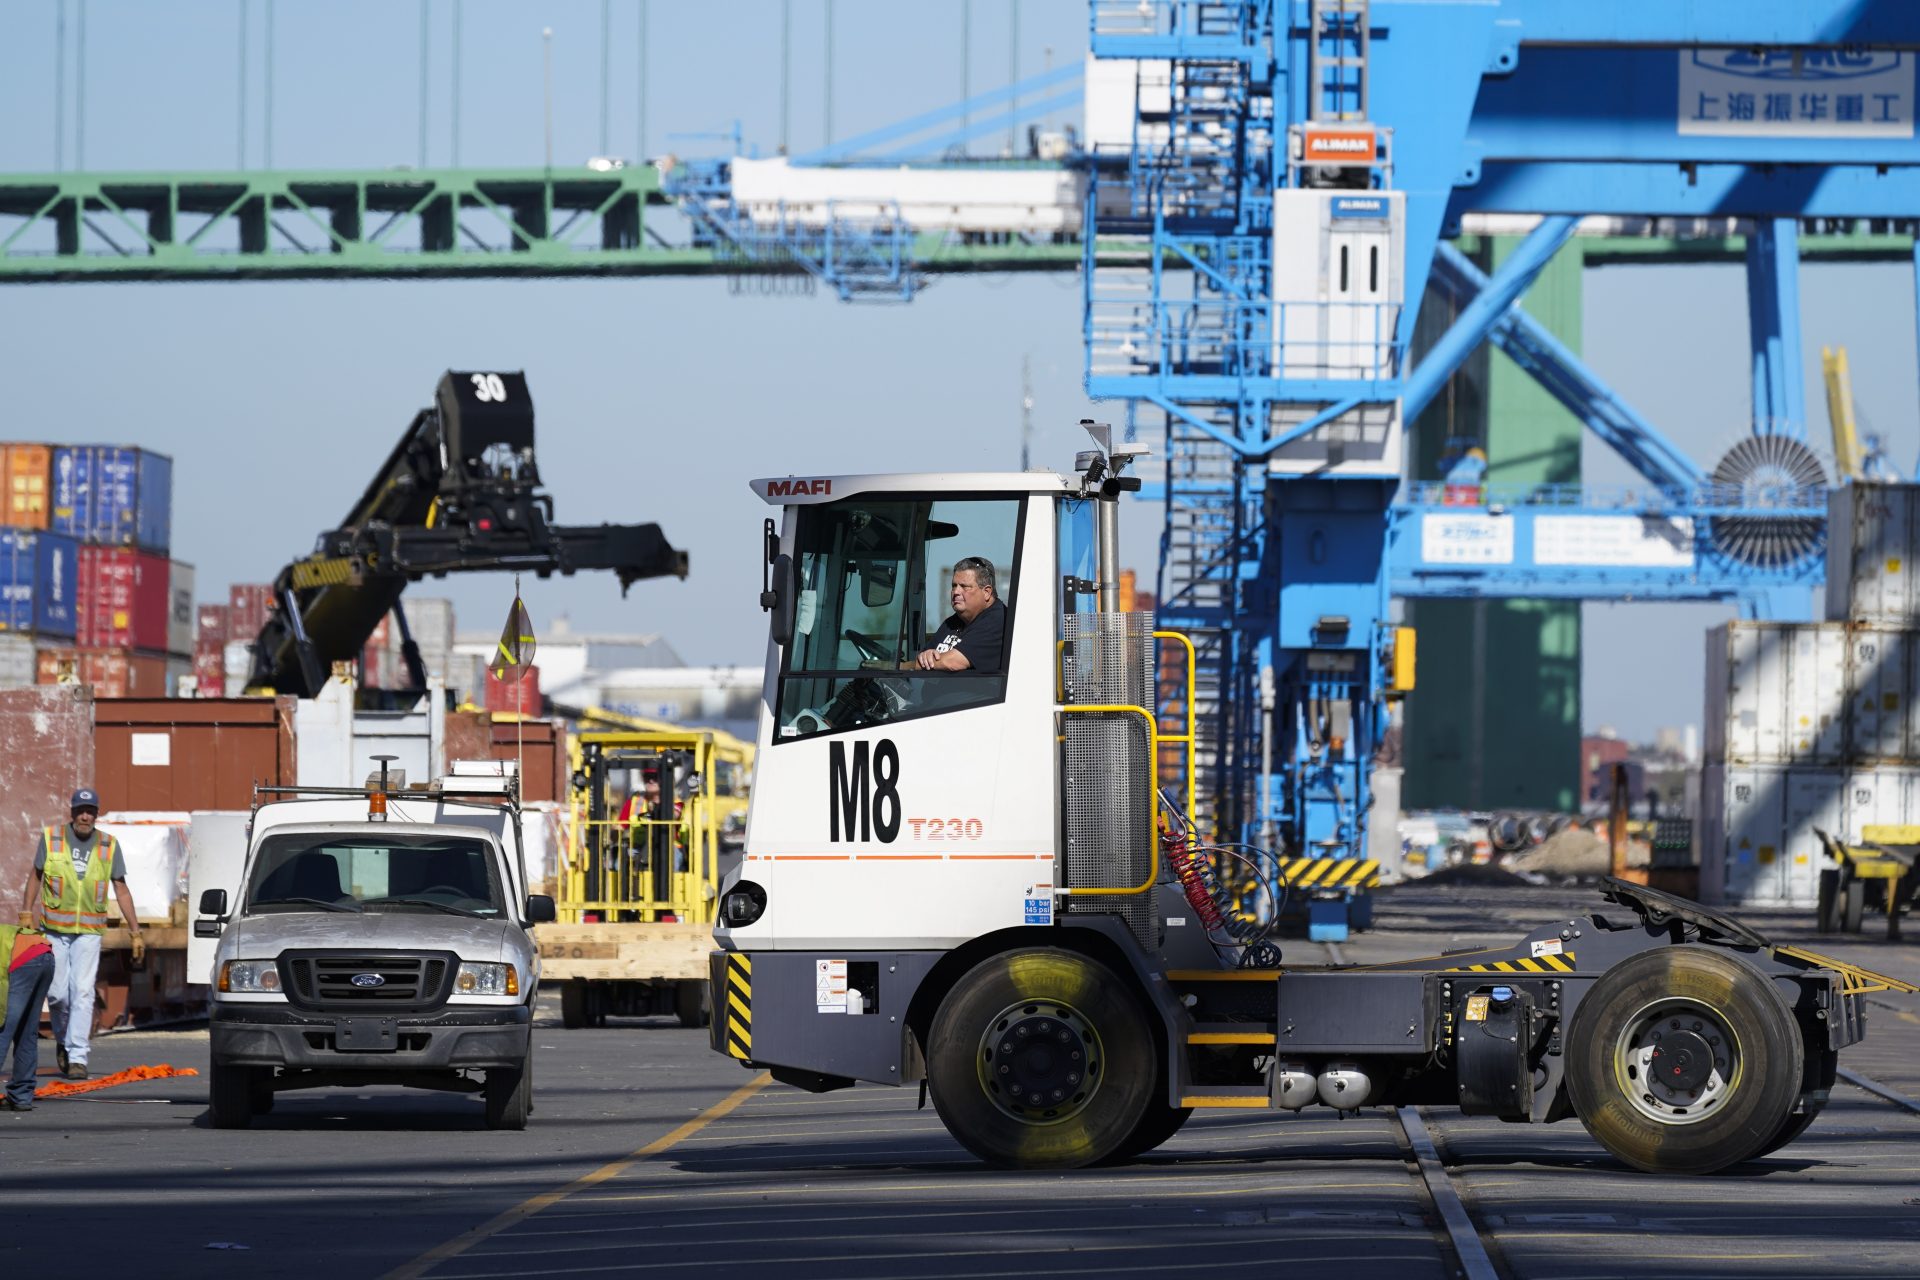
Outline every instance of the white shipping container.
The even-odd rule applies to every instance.
[[[36,683],[36,662],[34,641],[31,636],[0,632],[0,688],[30,687]]]
[[[1829,497],[1826,612],[1829,620],[1866,622],[1903,627],[1920,627],[1920,565],[1916,565],[1916,552],[1920,552],[1920,484],[1877,484],[1853,483],[1832,490]]]
[[[197,611],[194,598],[195,572],[193,566],[176,560],[169,563],[169,609],[167,633],[167,653],[177,655],[189,655],[193,653],[197,620]]]
[[[110,812],[99,816],[99,828],[114,836],[124,852],[125,879],[141,922],[165,925],[172,917],[172,905],[185,900],[188,887],[188,814],[181,812]]]
[[[1864,839],[1863,828],[1872,825],[1902,825],[1920,821],[1920,766],[1902,765],[1896,766],[1884,765],[1869,769],[1858,769],[1848,772],[1845,800],[1844,839],[1857,842]]]
[[[1847,769],[1768,765],[1745,766],[1714,763],[1703,770],[1700,837],[1702,899],[1709,903],[1806,909],[1816,904],[1819,870],[1833,865],[1826,857],[1816,829],[1850,842],[1859,842],[1863,826],[1879,823],[1905,823],[1920,819],[1920,765]]]
[[[1914,672],[1920,632],[1889,628],[1856,625],[1849,627],[1848,648],[1849,718],[1849,764],[1920,763],[1920,718],[1916,718]]]
[[[244,694],[247,679],[251,672],[253,655],[251,641],[229,641],[224,648],[225,695],[230,698]]]
[[[450,653],[454,643],[455,621],[452,601],[444,598],[415,597],[408,595],[401,600],[409,630],[423,655]],[[400,640],[398,626],[390,628],[391,641],[397,653]]]
[[[1803,624],[1733,621],[1707,632],[1706,760],[1739,764],[1843,764],[1846,759],[1845,715],[1848,647],[1846,627],[1833,623]]]
[[[457,705],[478,707],[484,705],[487,664],[480,656],[472,654],[454,654],[449,657],[449,669],[445,683],[450,695],[457,694]]]

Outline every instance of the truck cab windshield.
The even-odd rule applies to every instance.
[[[434,834],[395,837],[309,833],[268,834],[262,842],[248,880],[248,913],[307,911],[434,912],[492,918],[503,914],[503,896],[490,846],[482,839]]]
[[[1024,500],[1017,497],[899,497],[872,495],[797,509],[795,547],[798,587],[794,635],[784,654],[778,701],[776,741],[997,702],[1004,696],[1006,645]],[[962,561],[987,565],[999,632],[992,657],[965,671],[925,670],[917,664],[918,655],[958,628],[950,594],[954,572]],[[981,579],[981,570],[967,569],[966,581]]]

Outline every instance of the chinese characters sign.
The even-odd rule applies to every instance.
[[[1506,565],[1514,563],[1514,521],[1511,515],[1461,514],[1426,514],[1422,516],[1421,559],[1428,564],[1489,565]]]
[[[1780,137],[1909,138],[1914,134],[1914,54],[1908,51],[1802,47],[1798,48],[1699,48],[1679,50],[1678,131],[1684,135]]]

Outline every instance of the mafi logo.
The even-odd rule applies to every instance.
[[[1902,66],[1902,52],[1853,48],[1750,48],[1696,49],[1690,55],[1695,66],[1715,72],[1763,80],[1813,81],[1851,79],[1885,74]]]
[[[767,497],[831,496],[831,481],[823,478],[814,479],[796,479],[770,480],[767,484]]]

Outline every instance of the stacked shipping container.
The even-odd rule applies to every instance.
[[[1852,485],[1834,491],[1830,500],[1826,621],[1802,624],[1734,622],[1708,633],[1706,765],[1702,777],[1701,880],[1705,900],[1748,905],[1813,906],[1822,867],[1828,865],[1816,829],[1854,841],[1867,824],[1920,822],[1920,592],[1914,557],[1920,549],[1920,485]]]
[[[455,626],[453,604],[448,599],[406,596],[401,601],[409,633],[418,648],[429,679],[439,679],[448,688],[468,691],[455,677],[453,654]],[[362,652],[363,682],[368,686],[391,689],[406,688],[411,682],[404,662],[402,631],[396,619],[390,613],[378,626]]]
[[[274,609],[272,587],[260,584],[233,585],[226,605],[204,605],[198,611],[192,647],[195,688],[201,696],[241,695],[252,664],[251,644]],[[454,611],[450,599],[407,597],[402,603],[413,639],[418,646],[430,679],[439,678],[450,688],[464,689],[453,677],[459,666],[454,657]],[[362,650],[360,681],[366,687],[402,690],[409,682],[402,652],[401,629],[391,614],[382,619]]]
[[[193,568],[169,559],[172,463],[166,456],[127,446],[4,444],[0,454],[0,632],[27,639],[34,650],[23,663],[17,651],[0,665],[0,681],[93,683],[97,696],[171,695],[175,678],[188,668],[192,630]]]
[[[224,650],[229,634],[230,607],[225,604],[200,605],[196,611],[193,646],[193,673],[197,696],[216,697],[225,694],[225,673]]]

